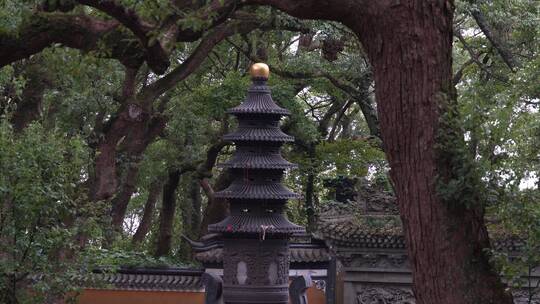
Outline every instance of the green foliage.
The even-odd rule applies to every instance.
[[[98,135],[94,133],[95,124],[102,115],[112,114],[119,106],[115,99],[120,91],[123,74],[123,69],[119,64],[112,61],[99,59],[92,56],[84,56],[73,50],[61,48],[49,48],[41,54],[43,70],[47,72],[47,79],[52,82],[53,88],[45,92],[43,108],[46,116],[50,118],[59,129],[66,130],[72,134],[80,134],[88,139],[89,143],[93,143]]]
[[[540,208],[538,208],[538,202],[540,199],[540,193],[536,190],[525,190],[515,194],[509,193],[508,203],[504,203],[491,210],[492,213],[497,215],[501,222],[493,225],[492,230],[495,236],[501,238],[508,238],[519,239],[522,245],[518,256],[511,252],[502,251],[498,252],[493,252],[493,260],[499,267],[502,273],[514,287],[531,287],[527,290],[531,296],[539,293],[540,289],[535,284],[530,277],[532,272],[540,263]]]
[[[32,6],[40,2],[39,0],[4,0],[0,2],[0,34],[9,33],[14,31],[20,24],[24,19],[30,16]]]
[[[90,210],[85,210],[85,195],[80,186],[85,174],[85,168],[88,161],[88,151],[83,141],[78,137],[69,138],[64,133],[57,130],[51,132],[44,129],[38,124],[30,126],[20,136],[16,137],[5,120],[0,126],[0,198],[1,204],[0,235],[0,292],[7,298],[16,297],[24,301],[34,298],[59,296],[70,290],[69,278],[77,270],[65,255],[75,249],[73,240],[77,233],[77,228],[71,224],[77,214],[85,214]],[[38,294],[29,294],[27,288],[30,284]]]
[[[323,142],[316,146],[316,152],[317,158],[322,167],[323,176],[327,175],[335,176],[339,175],[361,177],[368,175],[371,166],[376,166],[380,171],[385,158],[384,154],[376,144],[372,142],[360,139],[354,140],[340,140],[342,139],[331,142]]]
[[[84,260],[94,265],[98,265],[103,269],[110,271],[114,271],[121,267],[127,268],[132,267],[142,267],[140,266],[155,268],[180,267],[188,267],[194,265],[179,263],[177,259],[165,256],[156,258],[144,252],[138,252],[134,250],[126,250],[118,248],[107,249],[91,247],[90,249],[85,252]]]
[[[538,99],[540,95],[540,56],[538,8],[534,1],[485,1],[479,2],[457,1],[459,28],[464,35],[465,43],[459,42],[454,45],[454,61],[458,67],[471,57],[470,50],[477,54],[480,62],[469,66],[465,69],[461,82],[457,85],[459,122],[465,131],[466,148],[473,157],[481,179],[487,210],[487,217],[494,220],[489,228],[492,238],[520,240],[523,244],[522,256],[516,257],[514,253],[493,251],[491,253],[501,272],[512,283],[523,286],[527,284],[522,276],[527,275],[530,270],[540,264],[539,236],[540,232],[540,218],[538,202],[540,169],[540,124],[540,119]],[[468,13],[470,9],[478,9],[483,13],[493,32],[507,46],[518,65],[512,73],[487,38],[478,31],[475,23]],[[539,290],[532,288],[531,292],[537,293]]]
[[[436,140],[437,166],[438,177],[437,178],[437,193],[449,208],[483,208],[480,206],[484,203],[482,195],[485,191],[482,191],[483,185],[480,180],[481,176],[473,160],[473,156],[466,145],[463,136],[463,130],[461,127],[461,120],[456,101],[447,95],[441,93],[438,102],[442,111],[442,114],[439,120],[438,132]]]
[[[41,303],[64,297],[69,293],[80,288],[78,278],[86,278],[94,267],[108,267],[113,270],[120,266],[138,266],[142,265],[160,267],[178,265],[178,261],[166,257],[157,259],[145,254],[119,248],[104,249],[101,245],[103,230],[108,228],[102,217],[108,210],[107,206],[99,203],[88,204],[84,185],[87,175],[87,165],[89,161],[89,150],[82,138],[75,136],[71,137],[59,130],[46,130],[39,124],[34,124],[25,129],[22,134],[15,135],[5,119],[0,126],[0,199],[2,203],[0,212],[0,292],[2,301],[11,301],[15,298],[21,303]],[[80,247],[78,241],[81,237],[93,240],[92,244]]]

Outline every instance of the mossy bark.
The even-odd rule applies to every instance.
[[[365,46],[374,69],[379,116],[384,147],[391,169],[390,173],[396,192],[413,273],[415,295],[418,303],[439,303],[443,304],[468,303],[512,303],[512,299],[489,262],[486,252],[490,247],[489,239],[484,220],[482,199],[478,194],[482,189],[463,141],[463,133],[459,128],[452,82],[452,34],[453,8],[450,1],[399,1],[387,10],[371,11],[377,18],[359,21],[355,29]]]

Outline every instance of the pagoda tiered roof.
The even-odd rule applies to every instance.
[[[272,99],[269,88],[266,84],[267,77],[254,77],[246,98],[241,104],[227,111],[236,116],[239,122],[237,130],[224,136],[223,140],[236,142],[236,149],[232,157],[226,162],[218,166],[229,169],[235,178],[229,187],[214,194],[216,198],[230,199],[232,214],[219,223],[209,225],[208,231],[227,234],[241,233],[255,236],[262,233],[277,234],[281,237],[305,231],[302,227],[289,222],[283,212],[287,199],[298,199],[300,196],[281,184],[284,170],[297,167],[283,158],[280,153],[280,148],[283,143],[294,141],[293,137],[282,132],[279,126],[280,116],[289,115],[289,111],[277,105]],[[265,212],[267,204],[273,212]],[[249,206],[243,212],[240,206]]]
[[[283,214],[273,214],[264,216],[247,214],[239,214],[237,215],[232,215],[220,222],[215,224],[209,225],[209,231],[215,233],[222,233],[226,232],[231,233],[243,233],[258,234],[262,236],[263,232],[266,236],[273,234],[288,234],[301,233],[306,230],[302,227],[290,222]]]
[[[286,115],[290,115],[290,112],[286,109],[279,107],[272,99],[270,93],[270,89],[266,85],[266,79],[258,79],[260,80],[255,80],[251,87],[248,91],[248,95],[245,101],[238,106],[228,110],[228,113],[236,115],[247,114],[269,114]]]
[[[254,127],[240,127],[237,131],[223,136],[223,139],[227,141],[260,141],[283,142],[290,142],[294,141],[294,137],[288,135],[282,132],[279,127],[268,127],[264,128]]]
[[[279,182],[267,183],[244,183],[241,179],[237,179],[226,189],[214,194],[216,198],[243,199],[274,199],[278,200],[297,199],[301,198],[301,195],[293,192]]]
[[[224,168],[236,169],[240,168],[259,169],[283,169],[296,168],[297,165],[286,160],[278,153],[268,154],[270,153],[254,153],[242,152],[238,151],[240,152],[235,153],[232,158],[228,161],[224,163],[217,165]]]

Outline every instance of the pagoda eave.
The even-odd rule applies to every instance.
[[[274,115],[285,116],[289,116],[291,115],[290,111],[283,109],[274,109],[254,108],[256,109],[250,108],[234,108],[227,111],[228,114],[237,115],[241,115],[245,114],[247,115],[251,114],[256,115]]]
[[[245,154],[236,152],[232,158],[228,161],[217,165],[219,167],[231,169],[280,169],[284,170],[298,167],[297,165],[289,162],[282,157],[278,154],[269,155],[263,154],[253,155],[255,154]]]
[[[282,215],[260,216],[255,216],[245,214],[247,215],[231,215],[221,222],[214,224],[208,226],[209,232],[216,233],[238,233],[259,234],[263,233],[268,234],[296,234],[305,232],[304,228],[291,222]]]
[[[222,191],[214,194],[216,198],[231,199],[249,199],[280,200],[291,200],[300,199],[303,197],[300,195],[295,193],[287,194],[281,194],[259,193],[235,193],[226,191]]]
[[[264,128],[266,129],[258,128],[247,128],[243,129],[238,129],[237,131],[223,136],[224,141],[256,141],[279,142],[294,142],[294,137],[287,135],[277,128]]]

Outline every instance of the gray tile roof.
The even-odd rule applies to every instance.
[[[357,248],[367,249],[371,248],[382,249],[405,249],[406,245],[402,230],[402,225],[396,207],[389,204],[395,204],[395,199],[384,198],[385,194],[379,193],[375,201],[371,200],[344,203],[336,202],[330,202],[321,213],[318,220],[316,234],[319,238],[323,239],[331,246],[335,248]],[[497,250],[517,252],[523,248],[524,242],[517,237],[498,233],[490,233],[492,236],[492,247]],[[387,212],[380,212],[385,209]]]
[[[283,169],[296,168],[297,165],[289,162],[282,157],[279,153],[249,153],[251,154],[236,153],[230,160],[225,163],[218,164],[219,167],[235,169],[236,168],[244,168],[269,169]]]
[[[261,233],[270,234],[291,234],[305,231],[303,227],[297,225],[291,222],[282,214],[276,214],[265,216],[245,215],[231,215],[220,222],[215,224],[209,225],[208,229],[210,232],[223,233],[254,233],[263,234]]]
[[[130,290],[143,291],[203,291],[204,289],[201,283],[200,275],[205,272],[203,270],[171,268],[161,269],[135,268],[133,269],[121,269],[115,272],[109,272],[99,271],[95,273],[83,284],[85,288],[94,289]]]
[[[255,199],[273,199],[278,200],[297,199],[301,197],[301,195],[295,193],[278,182],[267,183],[263,184],[261,183],[257,184],[253,183],[248,184],[244,183],[239,179],[235,179],[227,189],[215,193],[215,196],[221,198],[232,198]]]
[[[244,114],[266,114],[289,115],[290,113],[288,110],[280,107],[272,100],[270,93],[270,89],[262,82],[254,82],[248,91],[248,95],[245,101],[239,105],[229,110],[228,109],[228,113],[239,115]]]

